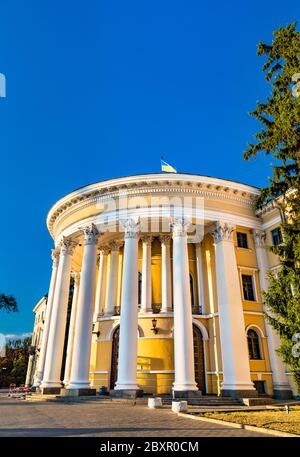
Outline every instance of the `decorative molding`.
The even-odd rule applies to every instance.
[[[123,244],[123,240],[122,242],[117,240],[113,240],[108,243],[108,247],[111,252],[114,251],[114,252],[118,252],[120,248]]]
[[[120,224],[124,232],[124,238],[127,239],[134,238],[138,238],[140,233],[140,222],[139,218],[136,220],[132,218],[128,218],[130,219],[122,220],[121,219]]]
[[[280,214],[272,219],[264,223],[262,223],[262,229],[266,230],[267,229],[275,225],[281,224],[281,219]]]
[[[147,374],[145,373],[156,374],[171,374],[175,373],[175,370],[141,370],[137,369],[138,374],[139,373],[143,373]]]
[[[200,331],[201,332],[203,341],[205,341],[209,340],[209,336],[208,332],[206,328],[200,321],[193,318],[192,321],[192,322]]]
[[[91,225],[78,229],[84,234],[84,245],[90,245],[97,244],[98,239],[100,235],[100,234],[96,226],[92,223]]]
[[[162,245],[163,244],[167,246],[170,245],[171,240],[172,238],[170,234],[161,234],[160,236],[159,234],[159,239]]]
[[[266,339],[267,337],[264,333],[262,329],[256,324],[252,324],[252,323],[248,325],[247,326],[245,329],[245,333],[247,336],[248,331],[251,329],[257,330],[259,333],[260,337]],[[261,347],[261,353],[262,351],[263,347],[262,349]]]
[[[103,203],[108,199],[117,199],[123,196],[135,196],[153,193],[186,193],[207,198],[229,200],[245,206],[252,207],[254,198],[260,193],[259,190],[253,187],[216,178],[211,178],[200,176],[179,174],[174,177],[168,177],[160,175],[148,176],[141,175],[136,177],[120,178],[113,180],[92,184],[69,194],[58,201],[51,209],[48,214],[47,221],[48,228],[53,237],[54,226],[62,214],[70,214],[89,206]]]
[[[52,264],[52,268],[57,268],[58,266],[59,260],[59,256],[60,254],[58,250],[56,249],[52,249],[51,252]]]
[[[224,241],[233,241],[233,232],[235,228],[235,226],[226,222],[223,222],[219,221],[214,224],[214,230],[213,228],[212,234],[214,238],[215,243],[218,243]]]
[[[78,243],[73,240],[69,239],[65,237],[63,237],[60,246],[60,255],[73,255],[74,250],[77,244]]]
[[[262,225],[258,218],[249,216],[242,216],[236,213],[227,213],[226,211],[205,209],[204,216],[203,213],[199,214],[199,216],[203,221],[203,216],[206,221],[216,222],[221,220],[236,226],[241,226],[254,229],[261,229]],[[76,236],[83,223],[87,225],[93,223],[100,227],[104,224],[110,223],[114,226],[121,220],[126,218],[127,209],[124,212],[124,217],[122,210],[119,211],[114,211],[106,215],[105,221],[103,214],[99,213],[98,215],[82,219],[67,226],[63,230],[56,239],[56,243],[58,243],[62,236]],[[170,217],[169,211],[165,214],[160,207],[154,207],[149,213],[149,208],[140,208],[132,211],[133,216],[142,218],[145,217]],[[61,223],[70,216],[70,212],[69,215],[65,214],[54,229],[59,232],[58,228]],[[195,216],[197,220],[197,214]]]
[[[100,246],[99,249],[99,257],[106,255],[108,255],[109,251],[109,246],[105,245],[106,246]]]
[[[265,246],[266,236],[266,232],[263,230],[252,230],[253,240],[254,238],[254,243],[256,248],[264,248]]]
[[[182,237],[187,235],[188,230],[191,225],[190,221],[183,217],[177,217],[173,218],[171,223],[171,227],[173,238],[176,237]]]
[[[151,244],[153,241],[155,237],[152,235],[142,235],[140,238],[143,243],[144,245],[144,243],[147,244]]]

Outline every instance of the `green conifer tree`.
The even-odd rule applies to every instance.
[[[262,124],[262,128],[255,136],[255,144],[249,144],[244,154],[245,159],[255,158],[258,152],[272,156],[272,176],[269,180],[269,185],[261,190],[261,194],[256,203],[257,211],[267,204],[279,207],[282,221],[281,228],[283,240],[281,244],[270,249],[279,256],[280,268],[274,273],[269,273],[269,289],[264,294],[267,318],[274,328],[280,335],[281,345],[278,351],[293,373],[298,386],[300,386],[300,343],[300,319],[300,175],[299,171],[300,159],[300,95],[296,85],[300,77],[300,33],[296,28],[296,23],[292,23],[273,32],[273,39],[272,44],[259,43],[257,55],[265,57],[263,69],[267,81],[270,85],[270,93],[265,102],[258,102],[255,111],[249,114],[254,117]]]

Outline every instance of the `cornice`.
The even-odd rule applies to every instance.
[[[210,178],[192,175],[163,175],[151,175],[146,182],[143,175],[135,177],[123,178],[90,185],[71,193],[57,202],[50,210],[47,219],[47,225],[50,233],[53,237],[55,228],[67,218],[71,215],[87,207],[97,205],[104,204],[107,199],[117,199],[123,196],[134,197],[149,195],[170,194],[174,193],[185,194],[211,199],[226,200],[244,206],[251,207],[256,196],[259,195],[259,190],[253,187],[216,178]]]

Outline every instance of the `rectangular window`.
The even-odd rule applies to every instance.
[[[251,301],[255,301],[254,289],[253,284],[253,276],[251,275],[242,274],[242,283],[244,300]]]
[[[248,249],[248,242],[247,235],[246,233],[238,232],[237,233],[237,241],[238,247]]]
[[[282,238],[282,234],[280,228],[278,228],[280,227],[276,228],[271,231],[272,241],[273,245],[276,246],[282,243],[283,239]]]

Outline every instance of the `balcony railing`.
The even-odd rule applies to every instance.
[[[156,314],[160,313],[162,305],[160,304],[152,304],[152,311],[155,315]]]

